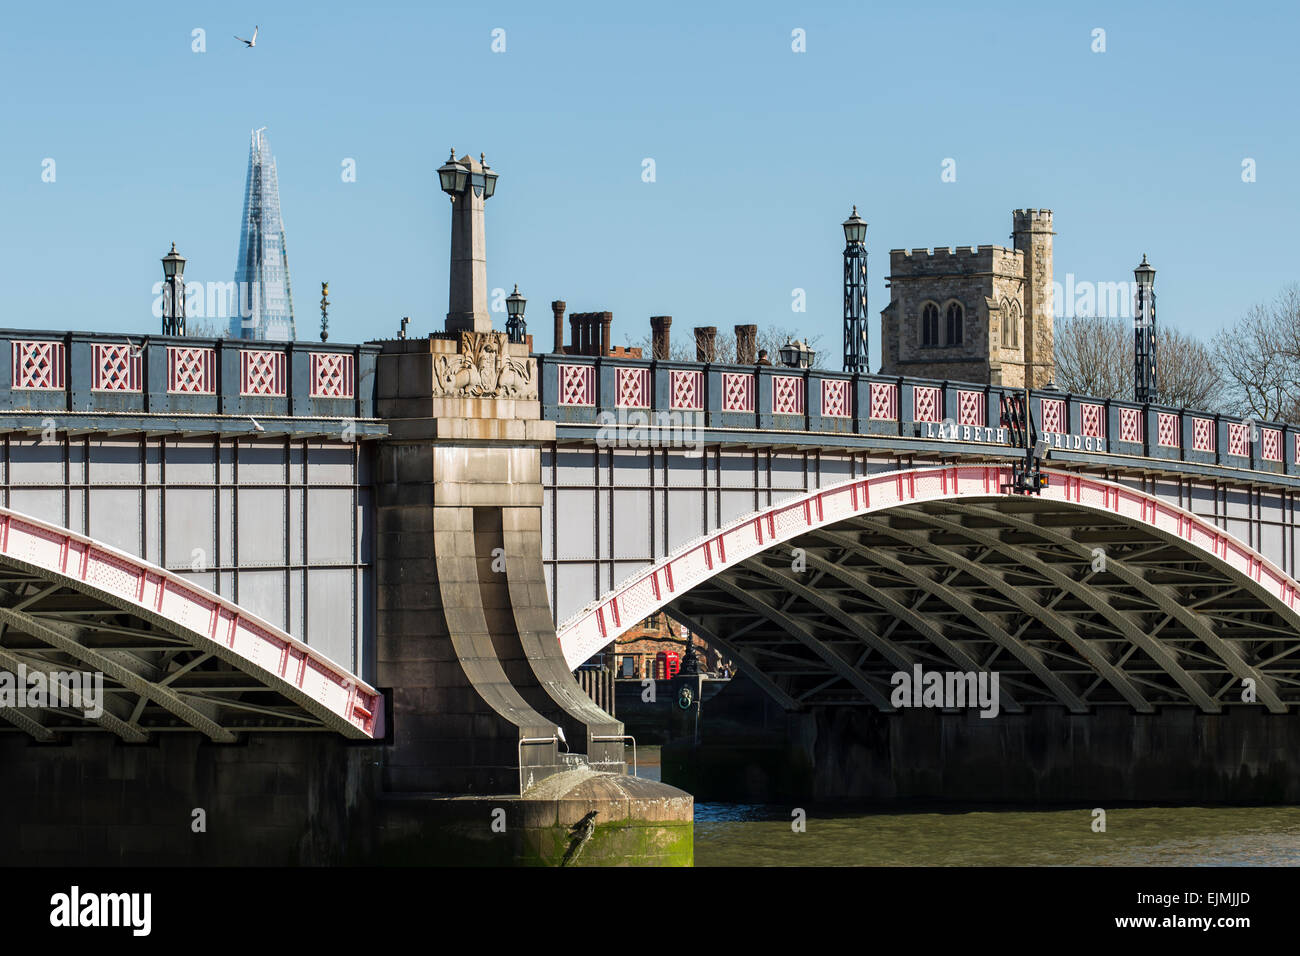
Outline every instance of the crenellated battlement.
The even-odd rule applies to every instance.
[[[1023,274],[1024,266],[1023,252],[995,245],[947,247],[890,250],[890,278],[902,278],[932,276],[953,276],[972,273]]]
[[[1053,219],[1052,209],[1018,209],[1013,211],[1013,232],[1048,232],[1052,231]]]

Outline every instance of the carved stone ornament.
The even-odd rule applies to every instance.
[[[536,400],[537,394],[533,361],[516,359],[509,355],[507,334],[503,332],[480,332],[461,331],[458,354],[440,354],[435,358],[433,391],[434,395]]]

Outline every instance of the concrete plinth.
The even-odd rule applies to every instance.
[[[383,802],[380,862],[400,864],[577,866],[620,865],[692,866],[693,859],[693,797],[679,790],[649,780],[577,769],[552,776],[520,797],[445,797],[412,794],[387,796]]]

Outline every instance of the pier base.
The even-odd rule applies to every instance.
[[[814,707],[803,713],[785,713],[746,678],[738,678],[702,711],[700,745],[683,738],[662,748],[663,779],[706,801],[769,802],[808,801],[923,801],[1051,805],[1110,802],[1280,804],[1300,803],[1300,765],[1292,757],[1300,748],[1300,714],[1271,714],[1262,707],[1230,707],[1217,716],[1186,707],[1166,707],[1153,714],[1136,714],[1126,707],[1097,708],[1090,714],[1074,714],[1049,704],[986,720],[974,711],[948,712],[920,708],[886,715],[867,707]]]
[[[262,734],[233,745],[205,743],[197,734],[168,735],[155,744],[125,745],[106,735],[71,735],[64,745],[38,745],[13,732],[0,737],[0,865],[70,866],[193,865],[270,866],[369,864],[456,865],[691,865],[693,853],[693,801],[690,795],[658,782],[582,768],[553,774],[524,794],[467,796],[385,791],[382,787],[385,746],[351,744],[327,734]],[[590,827],[574,827],[595,810]]]

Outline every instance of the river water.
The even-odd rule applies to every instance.
[[[894,811],[806,808],[803,832],[795,832],[792,806],[697,803],[695,809],[695,865],[700,866],[845,866],[1084,865],[1167,866],[1300,865],[1300,807],[1148,807],[1108,809],[1105,832],[1094,832],[1092,809],[1047,810],[999,809]],[[640,769],[643,776],[659,779],[659,765],[649,764]]]

